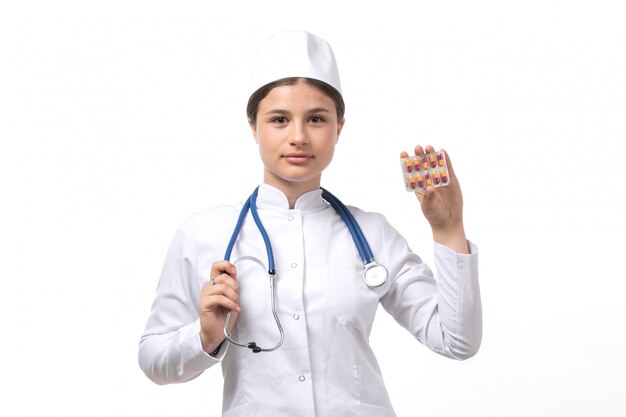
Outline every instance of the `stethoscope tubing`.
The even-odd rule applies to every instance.
[[[341,201],[326,189],[322,188],[322,197],[329,202],[342,218],[346,224],[350,231],[352,236],[354,237],[355,244],[364,264],[367,264],[374,261],[373,253],[361,229],[356,222],[356,221],[347,208]]]
[[[270,275],[271,308],[273,316],[280,333],[280,340],[273,348],[264,348],[257,346],[255,342],[241,343],[233,339],[228,332],[228,328],[232,315],[232,311],[228,310],[225,320],[223,331],[225,338],[231,343],[241,347],[245,347],[251,349],[254,353],[263,352],[269,352],[278,349],[282,344],[284,340],[284,331],[281,324],[276,310],[275,291],[275,275]],[[256,258],[248,256],[243,256],[232,262],[236,265],[239,261],[246,260],[252,261],[258,264],[264,269],[264,265]]]
[[[235,228],[228,245],[225,254],[224,259],[229,261],[235,244],[240,231],[244,220],[250,207],[251,195],[245,202],[241,211],[238,218]]]
[[[228,332],[228,327],[230,323],[232,312],[228,311],[225,321],[223,331],[225,338],[231,343],[241,347],[247,347],[256,353],[273,351],[279,348],[282,344],[284,340],[284,332],[276,311],[275,292],[275,266],[273,252],[270,240],[266,230],[261,222],[256,205],[258,193],[258,186],[246,201],[243,206],[239,216],[234,230],[226,250],[224,259],[229,261],[235,244],[240,232],[247,213],[250,211],[265,244],[268,258],[268,274],[270,279],[271,305],[272,313],[280,334],[280,340],[273,348],[264,348],[257,346],[255,342],[241,343],[233,339]],[[255,258],[249,257],[240,257],[235,263],[240,260],[252,260],[260,265],[264,268],[263,264]]]
[[[267,232],[262,223],[259,217],[256,202],[258,194],[258,186],[254,191],[251,196],[250,203],[251,213],[254,220],[261,234],[265,244],[267,252],[268,260],[268,272],[270,276],[275,275],[275,266],[273,252],[271,244]]]
[[[243,206],[239,216],[233,233],[227,247],[224,259],[229,261],[235,244],[248,211],[252,212],[252,216],[264,241],[266,247],[268,259],[268,273],[271,275],[275,275],[275,265],[272,247],[267,232],[262,223],[258,214],[258,211],[256,207],[256,202],[258,194],[258,186],[246,201]]]

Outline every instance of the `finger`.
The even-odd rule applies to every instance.
[[[419,156],[424,154],[424,150],[422,146],[421,145],[417,145],[415,148],[415,155]]]
[[[214,295],[207,297],[206,301],[205,308],[200,311],[214,310],[216,306],[217,307],[222,307],[225,309],[235,312],[240,312],[241,310],[238,304],[231,299],[223,295]]]
[[[423,191],[423,196],[421,200],[420,199],[422,211],[425,215],[431,214],[433,210],[436,192],[435,187],[431,186],[427,186]]]
[[[234,291],[238,293],[239,291],[239,285],[237,281],[236,280],[236,275],[234,276],[229,275],[225,274],[222,274],[214,278],[215,285],[226,285],[232,289]]]
[[[222,295],[228,298],[237,304],[239,303],[239,295],[237,291],[236,291],[228,285],[223,283],[212,285],[211,283],[207,283],[203,289],[203,294],[206,299],[213,296],[218,295]]]
[[[424,197],[425,191],[424,189],[420,188],[415,192],[416,196],[417,197],[419,202],[421,203]]]
[[[451,160],[446,150],[442,148],[442,149],[439,151],[443,153],[445,158],[449,173],[449,174],[451,177],[455,177],[455,175]]]
[[[227,329],[228,334],[231,334],[233,330],[237,320],[239,313],[237,312],[232,312],[232,313],[228,328]]]
[[[224,273],[232,276],[236,275],[236,268],[231,262],[223,260],[225,261],[217,261],[212,264],[211,269],[210,277],[214,278]]]
[[[426,154],[427,153],[431,153],[435,152],[435,150],[433,146],[429,145],[427,145],[425,149]]]
[[[425,200],[433,200],[436,194],[436,187],[435,187],[431,185],[425,188],[424,197]]]
[[[403,151],[400,154],[400,158],[408,158],[409,156],[409,154],[407,152]]]

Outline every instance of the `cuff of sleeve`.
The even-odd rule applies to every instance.
[[[444,254],[448,256],[452,255],[458,257],[470,257],[473,255],[477,255],[478,251],[477,246],[473,243],[467,239],[468,248],[469,250],[469,254],[464,254],[458,253],[449,248],[448,247],[437,242],[434,242],[435,252],[436,255],[444,255]]]
[[[219,352],[215,357],[211,356],[203,350],[200,337],[200,321],[199,319],[180,329],[180,344],[181,348],[182,362],[187,366],[189,371],[203,371],[212,366],[222,361],[228,349],[228,343],[223,344]]]
[[[469,254],[464,254],[458,253],[445,246],[435,242],[435,265],[439,276],[451,282],[456,282],[463,277],[468,277],[460,282],[472,286],[477,285],[478,271],[478,250],[477,246],[468,240]]]
[[[478,249],[474,244],[468,241],[470,254],[459,254],[442,245],[438,245],[435,249],[435,263],[438,275],[437,283],[442,323],[447,323],[444,330],[449,341],[449,355],[457,359],[466,359],[474,355],[480,347],[482,335],[482,311],[478,278]]]

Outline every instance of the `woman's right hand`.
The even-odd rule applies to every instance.
[[[240,310],[239,305],[239,287],[237,280],[236,268],[233,264],[227,261],[220,261],[212,263],[211,274],[211,278],[208,283],[204,285],[200,297],[200,306],[199,310],[200,318],[201,330],[200,334],[203,350],[209,353],[215,351],[220,344],[225,339],[223,330],[226,316],[228,311],[232,311],[228,332],[230,334],[234,327]]]

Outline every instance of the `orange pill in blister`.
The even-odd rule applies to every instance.
[[[426,185],[428,186],[432,185],[432,181],[431,176],[428,172],[425,176],[426,181]]]
[[[424,180],[421,174],[417,174],[417,181],[420,187],[424,187]]]
[[[435,171],[434,173],[433,171],[433,181],[437,186],[440,182],[440,178],[439,174]]]
[[[416,183],[415,178],[411,175],[409,175],[408,178],[409,183],[409,187],[412,189],[415,189],[416,187]]]
[[[424,170],[428,170],[429,167],[428,162],[426,157],[423,157],[422,160],[422,166]]]
[[[411,161],[410,159],[406,159],[405,162],[406,169],[409,173],[413,171],[413,167],[412,166]]]
[[[440,153],[437,157],[438,164],[440,167],[444,166],[444,163],[443,154]]]
[[[429,154],[429,159],[431,167],[434,168],[437,166],[436,160],[434,155],[432,153],[430,156]]]
[[[447,183],[448,182],[448,178],[447,174],[445,170],[441,170],[441,178],[443,183]]]
[[[413,165],[414,165],[416,170],[419,171],[420,169],[420,167],[419,158],[415,157],[413,159]]]

